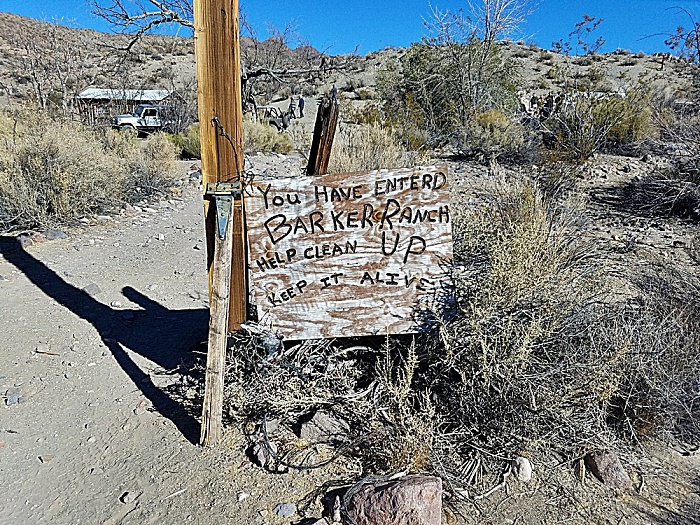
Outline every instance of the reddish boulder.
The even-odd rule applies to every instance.
[[[402,478],[364,485],[350,498],[346,505],[347,512],[357,525],[440,525],[441,521],[442,499],[442,484],[440,478],[420,475],[411,475]]]

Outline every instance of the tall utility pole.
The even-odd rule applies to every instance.
[[[238,0],[194,0],[194,28],[203,184],[210,299],[210,325],[205,394],[202,423],[201,442],[205,445],[215,444],[221,436],[226,345],[228,332],[237,330],[246,319],[247,305],[247,282],[245,230],[242,178],[244,164],[240,62],[240,30]]]

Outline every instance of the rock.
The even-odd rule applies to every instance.
[[[313,442],[338,442],[342,443],[350,441],[349,434],[349,425],[344,421],[335,418],[326,412],[319,410],[314,415],[310,421],[302,424],[300,432],[300,437],[305,440]]]
[[[255,444],[252,450],[252,453],[258,465],[264,468],[272,466],[275,461],[273,454],[276,455],[278,450],[276,444],[270,441],[267,445],[264,443],[259,443]]]
[[[123,306],[121,302],[117,301],[112,301],[110,304],[110,306],[116,308],[120,308]]]
[[[134,502],[140,495],[141,494],[133,492],[127,491],[121,495],[119,499],[122,503],[127,504]]]
[[[239,502],[241,502],[247,499],[249,496],[250,495],[245,492],[242,491],[238,493],[237,497]]]
[[[37,232],[32,232],[30,235],[32,241],[37,244],[42,243],[47,241],[47,239],[44,234]]]
[[[277,504],[273,511],[276,515],[280,517],[287,518],[293,516],[296,512],[296,504],[289,502],[281,503]]]
[[[47,240],[51,241],[55,240],[64,239],[68,237],[68,235],[64,232],[60,230],[54,229],[48,229],[43,234]]]
[[[55,458],[55,455],[50,454],[46,454],[38,457],[39,461],[43,464],[45,464],[51,461]]]
[[[531,480],[533,471],[531,462],[525,457],[520,456],[511,461],[511,472],[519,481],[527,483]]]
[[[6,277],[2,275],[0,275],[0,282],[8,282],[11,280]]]
[[[200,244],[196,244],[193,248],[195,250],[202,250],[202,248]]]
[[[93,283],[90,284],[82,288],[82,291],[86,293],[91,296],[95,296],[101,292],[101,290],[97,284]]]
[[[360,488],[355,494],[351,496],[346,506],[347,512],[357,525],[440,525],[442,510],[442,484],[440,478],[429,476],[411,475],[399,479],[368,484]]]
[[[587,454],[584,460],[586,466],[593,475],[606,485],[616,488],[623,489],[628,489],[632,487],[632,482],[616,454],[611,451],[595,451]]]
[[[26,234],[22,234],[16,237],[16,239],[22,248],[25,248],[32,245],[34,243],[33,242],[30,235]]]
[[[20,398],[20,388],[8,388],[5,395],[6,397],[6,406],[10,406],[14,405],[18,403]]]

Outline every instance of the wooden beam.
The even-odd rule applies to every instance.
[[[240,55],[240,30],[238,0],[194,0],[196,70],[197,74],[203,189],[211,182],[227,182],[240,181],[244,166]],[[242,193],[234,202],[234,217],[232,250],[228,331],[236,331],[246,319],[248,294],[244,210]],[[205,218],[210,299],[214,286],[213,279],[215,215],[210,209],[211,203],[205,199]]]
[[[222,436],[222,425],[225,367],[225,363],[228,335],[228,311],[230,287],[230,272],[226,261],[231,259],[224,255],[230,254],[233,242],[232,232],[234,225],[230,208],[226,212],[229,216],[225,229],[225,234],[222,239],[218,234],[214,236],[215,245],[214,256],[214,262],[212,266],[212,277],[213,287],[211,291],[209,330],[205,390],[202,415],[200,442],[203,446],[215,445]]]
[[[244,207],[241,183],[244,164],[240,72],[240,44],[238,0],[194,0],[194,28],[203,184],[209,279],[210,305],[210,319],[205,392],[200,441],[205,446],[216,444],[222,435],[222,422],[225,362],[228,332],[237,330],[246,319],[247,307],[247,279]],[[213,183],[237,183],[237,191],[212,191]]]
[[[339,106],[336,100],[326,95],[319,106],[317,114],[307,170],[307,174],[311,176],[323,175],[327,173],[329,164],[332,146],[337,125],[339,112]]]

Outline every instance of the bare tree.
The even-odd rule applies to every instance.
[[[109,0],[105,2],[98,0],[89,0],[88,4],[92,6],[94,14],[108,22],[119,32],[131,36],[125,49],[129,50],[137,43],[143,35],[158,27],[174,24],[193,29],[193,5],[191,0]]]
[[[341,70],[347,67],[346,61],[335,61],[332,65],[322,64],[320,58],[317,64],[306,64],[302,67],[287,58],[288,45],[295,39],[302,41],[291,23],[283,31],[271,26],[267,29],[273,36],[262,42],[253,27],[247,21],[245,16],[241,16],[242,34],[250,38],[242,47],[242,93],[244,106],[256,108],[259,95],[265,96],[270,94],[273,86],[298,81],[311,74],[327,73],[332,70]],[[148,33],[159,26],[174,24],[189,28],[194,28],[192,0],[89,0],[95,14],[110,23],[118,32],[129,36],[128,43],[122,50],[128,52]]]
[[[46,22],[38,24],[31,32],[24,32],[8,35],[8,40],[20,50],[18,58],[21,67],[16,74],[23,74],[29,81],[35,98],[40,108],[47,109],[53,105],[66,117],[71,116],[76,94],[85,87],[93,83],[94,79],[103,74],[109,57],[100,51],[95,44],[94,35],[79,31],[74,31],[65,27],[56,20],[51,23]]]
[[[678,26],[675,32],[669,36],[669,38],[665,40],[665,44],[680,57],[688,59],[692,64],[700,64],[700,24],[687,9],[680,7],[675,7],[674,10],[684,14],[688,17],[691,27],[686,29],[684,26]]]

